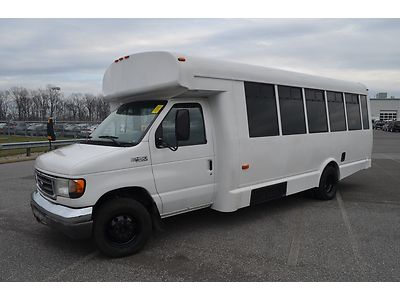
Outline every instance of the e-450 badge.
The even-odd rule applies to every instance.
[[[132,158],[131,157],[131,162],[134,163],[143,162],[148,161],[148,157],[146,156],[140,156]]]

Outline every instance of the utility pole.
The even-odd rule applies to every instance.
[[[61,88],[57,86],[48,86],[48,88],[50,92],[50,117],[48,118],[47,127],[47,136],[49,143],[49,148],[50,152],[52,150],[52,146],[51,142],[56,140],[53,123],[53,117],[55,114],[55,110],[58,100],[57,102]]]

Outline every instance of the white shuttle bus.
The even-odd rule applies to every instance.
[[[31,205],[34,215],[38,221],[60,230],[73,237],[92,237],[100,251],[109,256],[117,257],[135,253],[143,247],[152,230],[159,227],[163,218],[207,207],[223,212],[229,212],[313,188],[316,196],[323,200],[334,199],[339,180],[371,166],[372,136],[367,88],[362,84],[249,65],[205,59],[165,52],[146,52],[119,58],[113,62],[104,75],[103,92],[113,111],[93,133],[88,141],[61,148],[39,156],[35,163],[37,190],[32,194]]]

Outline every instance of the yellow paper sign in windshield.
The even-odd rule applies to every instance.
[[[152,114],[158,114],[161,109],[162,109],[164,105],[158,105],[152,110]]]

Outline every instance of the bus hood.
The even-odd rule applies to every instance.
[[[77,176],[94,173],[128,168],[133,167],[146,165],[150,163],[147,158],[149,157],[148,145],[145,141],[133,147],[118,147],[87,144],[75,144],[57,149],[39,156],[36,160],[35,167],[39,170],[46,173],[57,176]],[[133,164],[132,157],[146,157],[146,160]]]

